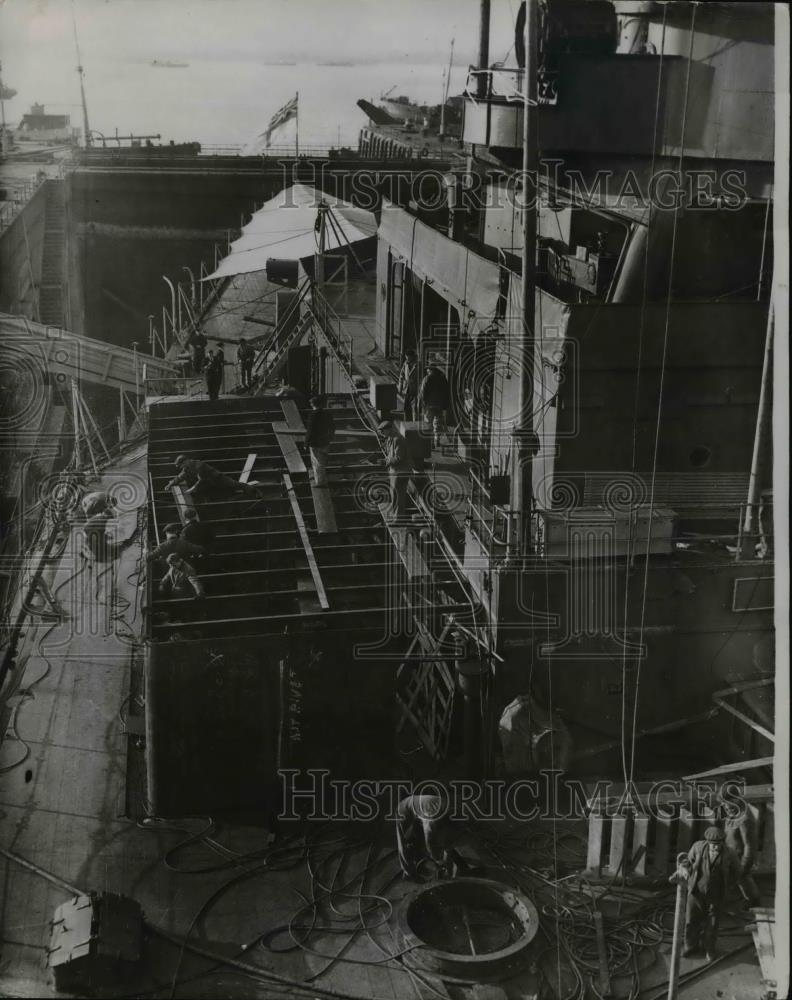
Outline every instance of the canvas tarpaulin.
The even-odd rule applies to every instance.
[[[324,201],[331,209],[333,221],[326,226],[325,249],[328,254],[375,237],[377,227],[374,215],[349,203],[305,185],[298,184],[287,188],[262,206],[242,229],[242,236],[231,244],[231,253],[221,261],[216,270],[204,280],[218,279],[246,273],[265,270],[268,260],[304,260],[314,256],[318,249],[318,234],[315,229],[320,202]]]

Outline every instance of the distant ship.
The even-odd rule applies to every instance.
[[[161,60],[153,59],[150,65],[159,68],[186,68],[190,65],[185,62],[181,62],[166,60]]]

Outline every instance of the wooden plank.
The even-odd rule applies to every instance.
[[[239,477],[239,483],[247,484],[257,457],[256,453],[249,453],[245,462],[244,467]]]
[[[298,606],[301,613],[310,614],[319,610],[317,596],[313,581],[307,574],[298,575],[296,582],[296,587],[300,594],[298,598]]]
[[[317,487],[312,485],[311,490],[316,518],[317,530],[319,534],[337,533],[338,531],[334,508],[329,488],[325,487]]]
[[[634,822],[634,827],[632,849],[632,869],[631,874],[643,877],[646,873],[647,851],[649,820],[649,816],[636,816]]]
[[[397,552],[406,570],[409,579],[424,578],[429,576],[430,572],[419,550],[412,533],[414,529],[397,525],[387,519],[383,514],[383,520],[392,539]],[[380,508],[388,508],[387,503]]]
[[[678,822],[677,852],[688,851],[692,844],[695,838],[694,834],[696,822],[691,811],[683,806],[680,810],[680,814]]]
[[[765,806],[764,819],[764,827],[762,848],[759,855],[757,867],[760,871],[776,871],[776,848],[775,837],[774,804],[772,801],[768,801]]]
[[[605,936],[603,917],[601,912],[595,908],[594,913],[594,919],[596,935],[599,967],[599,994],[604,997],[612,996],[612,989],[607,957],[607,946]]]
[[[289,473],[294,474],[307,474],[307,470],[302,457],[295,442],[288,432],[288,427],[286,423],[280,422],[273,422],[272,426],[276,436],[277,441],[282,453]]]
[[[587,858],[585,874],[597,878],[601,877],[602,854],[602,847],[605,818],[600,814],[592,812],[589,816],[588,827],[588,839]]]
[[[611,874],[615,874],[619,870],[622,875],[629,874],[624,867],[620,868],[624,851],[628,852],[625,861],[625,865],[629,868],[629,846],[625,841],[627,822],[626,816],[614,816],[611,821],[611,837],[609,861],[609,869]]]
[[[284,474],[283,479],[292,508],[308,563],[322,610],[328,610],[330,605],[309,538],[291,479],[288,474]]]
[[[189,510],[194,510],[194,504],[191,495],[184,493],[180,486],[177,485],[170,488],[175,501],[179,517],[182,524],[186,523],[186,512]]]
[[[671,851],[671,843],[672,825],[674,821],[671,817],[657,816],[655,823],[655,839],[652,864],[652,874],[663,875],[674,870],[670,857]]]
[[[305,433],[306,428],[296,403],[294,400],[283,400],[280,405],[288,427],[292,430]]]
[[[750,926],[761,971],[763,984],[771,990],[775,988],[777,976],[775,957],[774,934],[775,913],[774,909],[766,908],[752,908],[755,923]]]

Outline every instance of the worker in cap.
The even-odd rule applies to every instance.
[[[397,810],[396,827],[397,850],[403,878],[422,882],[427,862],[434,865],[440,877],[450,877],[470,866],[457,849],[457,845],[463,834],[460,818],[455,815],[451,801],[438,785],[436,794],[410,794],[400,802]]]
[[[740,863],[737,855],[725,842],[725,833],[717,826],[711,826],[706,829],[703,840],[696,841],[689,850],[687,857],[682,863],[681,870],[687,880],[688,888],[683,955],[687,957],[704,950],[708,961],[712,961],[717,954],[716,947],[719,924],[729,889],[740,882],[741,876]]]
[[[148,563],[158,559],[166,559],[173,551],[183,558],[202,556],[206,554],[206,547],[192,543],[181,537],[181,525],[173,522],[164,527],[164,540],[151,551],[146,558]]]
[[[205,598],[204,590],[195,568],[175,552],[171,552],[166,559],[168,570],[166,574],[159,582],[159,593],[163,596],[185,597],[191,590],[195,599]]]
[[[378,426],[381,437],[389,479],[390,497],[388,516],[393,519],[399,519],[405,517],[409,484],[414,469],[407,443],[391,420],[382,420]]]
[[[734,785],[728,782],[718,789],[716,800],[717,815],[722,820],[726,846],[734,851],[739,860],[741,876],[739,885],[740,891],[749,907],[758,906],[760,899],[760,891],[751,873],[755,865],[758,849],[759,834],[757,822],[757,818],[742,800],[735,799]]]

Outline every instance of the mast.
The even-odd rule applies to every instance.
[[[447,74],[444,71],[440,117],[440,123],[439,136],[441,140],[444,136],[445,132],[445,113],[447,100],[450,87],[450,80],[453,63],[454,44],[455,40],[453,37],[451,41],[449,62]]]
[[[77,70],[79,76],[85,138],[85,143],[86,147],[92,146],[91,132],[89,122],[86,97],[84,87],[84,72],[81,57],[77,29],[76,16],[74,0],[72,0],[72,16],[74,37],[77,56],[78,61]]]
[[[295,124],[296,128],[295,133],[295,158],[299,157],[299,92],[296,92],[295,99]]]
[[[771,298],[768,316],[762,376],[750,474],[748,495],[742,530],[742,558],[752,558],[754,554],[755,539],[751,536],[755,535],[755,523],[760,502],[764,454],[770,436],[772,381],[772,364],[774,321],[774,313],[773,302]]]
[[[534,400],[536,199],[538,194],[537,163],[538,154],[535,123],[537,91],[537,46],[536,42],[537,0],[526,0],[525,35],[525,64],[523,84],[523,163],[522,167],[523,201],[523,248],[519,353],[520,382],[518,408],[513,429],[512,510],[516,516],[510,536],[511,556],[528,554],[531,547],[532,467],[534,428],[533,422]]]
[[[5,116],[3,92],[2,71],[2,65],[0,62],[0,127],[1,125],[4,132],[6,126]]]
[[[480,72],[477,78],[477,97],[483,100],[486,96],[488,91],[488,80],[486,74],[489,64],[490,11],[490,0],[480,0],[480,22],[478,64]]]

